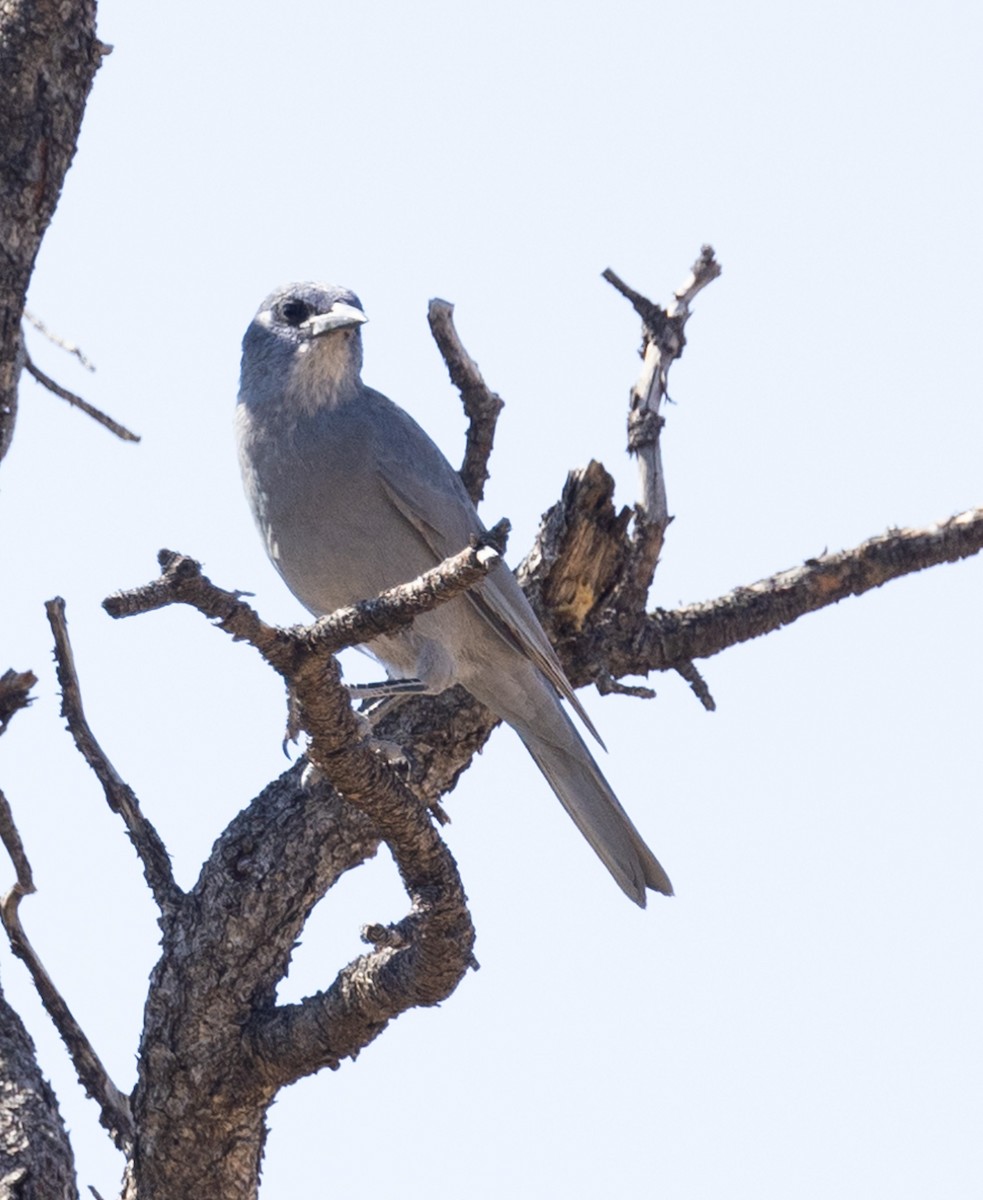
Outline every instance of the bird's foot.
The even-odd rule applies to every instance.
[[[348,692],[353,698],[373,701],[424,693],[428,690],[426,685],[421,680],[413,678],[399,678],[364,684],[352,684],[346,685]]]

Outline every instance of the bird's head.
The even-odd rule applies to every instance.
[[[242,393],[275,394],[287,402],[311,410],[339,403],[359,387],[362,358],[360,327],[367,319],[357,296],[348,289],[315,283],[294,283],[278,289],[264,300],[243,338]]]

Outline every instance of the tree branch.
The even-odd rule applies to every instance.
[[[252,801],[221,834],[183,908],[163,925],[162,951],[150,982],[132,1106],[138,1130],[140,1195],[254,1197],[264,1136],[263,1115],[277,1088],[253,1049],[250,1031],[258,1014],[272,1009],[300,932],[312,908],[344,873],[375,853],[379,838],[368,819],[321,782],[307,787],[299,763]]]
[[[94,363],[89,359],[78,345],[67,340],[53,331],[39,318],[29,310],[25,309],[23,314],[24,320],[30,324],[50,342],[75,358],[86,371],[94,373],[96,369]]]
[[[82,411],[109,430],[122,440],[132,442],[140,442],[140,437],[115,420],[74,393],[58,384],[37,367],[25,349],[24,354],[24,364],[29,374],[49,391]]]
[[[19,906],[22,896],[36,892],[31,868],[5,796],[0,791],[0,836],[15,866],[17,880],[0,901],[0,916],[14,954],[25,963],[40,998],[68,1051],[83,1086],[99,1105],[101,1122],[108,1131],[115,1145],[127,1154],[133,1146],[134,1130],[128,1100],[114,1085],[107,1071],[46,970],[24,931],[19,916]]]
[[[23,361],[21,323],[25,296],[41,241],[54,212],[75,149],[87,97],[102,57],[110,50],[95,38],[95,0],[78,0],[67,5],[56,0],[9,0],[0,6],[0,246],[4,247],[0,259],[0,460],[6,453],[13,435],[17,406],[17,387]]]
[[[68,635],[64,600],[59,597],[45,603],[46,610],[55,641],[55,655],[58,680],[62,690],[62,713],[78,749],[99,780],[110,808],[122,817],[130,839],[143,865],[145,878],[160,909],[165,915],[181,902],[182,894],[174,881],[166,848],[152,824],[146,819],[132,790],[120,777],[97,742],[85,717],[72,649]]]
[[[40,1071],[33,1043],[18,1014],[9,1006],[0,991],[0,1147],[0,1197],[33,1196],[40,1200],[78,1200],[71,1146],[54,1095]],[[21,896],[35,892],[32,870],[5,794],[0,790],[0,836],[12,860],[17,877],[13,889],[0,900],[0,919],[4,924],[16,954],[33,956],[34,965],[41,969],[17,920],[16,908]],[[6,671],[0,678],[0,734],[4,733],[14,713],[30,704],[29,691],[37,681],[32,672]],[[7,914],[13,910],[13,921],[7,925]],[[24,958],[34,976],[32,960]]]
[[[434,299],[429,303],[428,318],[432,334],[448,369],[452,383],[459,390],[465,413],[469,419],[464,460],[459,473],[472,502],[478,505],[483,497],[485,484],[489,478],[488,463],[492,450],[497,419],[504,405],[500,397],[487,387],[476,362],[467,353],[453,323],[454,306],[446,301]]]
[[[848,551],[824,555],[713,600],[670,611],[658,610],[634,623],[617,617],[600,620],[590,638],[589,658],[595,649],[613,675],[639,674],[654,670],[678,669],[679,664],[712,656],[734,645],[771,632],[850,596],[859,596],[892,580],[930,567],[966,558],[983,551],[983,508],[976,508],[926,527],[887,531]]]
[[[484,544],[468,548],[414,582],[319,620],[309,628],[278,629],[263,622],[237,594],[215,587],[192,560],[162,551],[162,576],[144,587],[109,597],[104,606],[114,616],[132,615],[179,601],[194,606],[238,639],[248,640],[275,669],[289,679],[301,725],[311,735],[308,757],[317,773],[294,768],[264,792],[222,835],[187,903],[164,922],[163,954],[152,979],[133,1110],[148,1154],[164,1165],[171,1194],[194,1185],[198,1194],[227,1194],[231,1181],[256,1172],[262,1112],[280,1085],[361,1050],[394,1017],[411,1006],[437,1003],[451,993],[473,961],[474,932],[456,865],[434,826],[425,803],[366,742],[332,654],[344,645],[371,640],[460,593],[500,565],[497,551]],[[412,904],[408,915],[394,926],[371,931],[377,947],[345,968],[326,992],[278,1009],[274,998],[298,936],[312,908],[341,873],[373,853],[381,836],[391,851]],[[188,1138],[212,1148],[213,1178],[182,1178],[182,1161],[191,1160],[200,1171],[201,1157],[187,1155]],[[143,1179],[153,1176],[144,1157]]]
[[[509,525],[502,520],[479,541],[414,580],[385,591],[381,595],[320,618],[311,625],[286,629],[265,624],[239,594],[215,586],[194,559],[165,549],[157,555],[163,574],[146,585],[112,594],[103,601],[103,608],[114,618],[133,616],[181,602],[197,609],[236,639],[250,643],[274,669],[289,679],[311,656],[322,658],[408,626],[414,618],[467,591],[498,565]]]
[[[924,528],[888,531],[850,550],[826,555],[710,601],[649,614],[628,606],[618,583],[628,549],[625,531],[629,510],[615,511],[613,478],[594,461],[585,468],[569,474],[561,500],[545,515],[532,550],[516,572],[557,650],[569,680],[578,687],[594,681],[602,692],[611,691],[612,680],[659,670],[677,670],[688,680],[704,707],[712,708],[712,697],[693,666],[694,659],[709,657],[741,642],[773,631],[808,613],[919,570],[972,556],[983,549],[983,509],[971,510]]]
[[[668,397],[668,372],[673,362],[681,356],[685,343],[685,326],[690,316],[690,304],[697,294],[722,273],[711,246],[704,245],[686,282],[676,292],[665,310],[634,291],[609,268],[601,275],[630,301],[643,320],[642,371],[631,393],[628,421],[628,450],[638,458],[640,474],[640,499],[636,508],[631,552],[620,587],[626,590],[629,606],[634,609],[643,607],[663,545],[666,530],[672,518],[668,514],[665,480],[661,457],[660,436],[664,421],[659,411],[663,399]]]

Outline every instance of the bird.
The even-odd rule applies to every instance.
[[[244,334],[235,424],[244,490],[269,557],[294,596],[317,617],[412,580],[480,537],[486,531],[458,474],[424,430],[405,410],[362,381],[362,326],[368,319],[357,295],[344,287],[308,282],[283,285],[264,300]],[[475,588],[416,618],[409,628],[377,638],[366,647],[384,665],[390,678],[434,695],[458,683],[515,730],[570,817],[626,895],[645,908],[647,889],[672,896],[671,881],[609,786],[563,704],[565,698],[597,737],[540,623],[511,571],[501,559]]]

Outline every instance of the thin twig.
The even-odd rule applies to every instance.
[[[37,367],[25,350],[25,365],[29,373],[48,390],[84,412],[124,441],[137,442],[141,440],[140,436],[134,433],[74,393],[58,384]]]
[[[96,369],[94,364],[87,357],[78,345],[70,342],[54,333],[42,320],[25,308],[23,315],[26,320],[46,338],[52,343],[78,359],[81,365],[90,373],[94,373]]]
[[[0,791],[0,836],[15,866],[17,880],[0,901],[0,916],[14,954],[25,963],[40,998],[68,1051],[80,1081],[100,1107],[100,1119],[116,1146],[126,1153],[132,1147],[134,1136],[133,1122],[128,1099],[115,1085],[81,1027],[74,1017],[24,932],[19,916],[19,905],[22,897],[36,891],[29,862],[5,796]]]
[[[602,273],[602,277],[631,303],[645,325],[655,329],[665,322],[666,316],[665,310],[631,287],[624,281],[610,268],[606,268]]]
[[[643,685],[626,685],[615,679],[609,674],[601,674],[594,681],[597,691],[602,695],[614,694],[649,700],[657,697],[654,689]]]
[[[182,894],[174,880],[166,847],[154,827],[142,813],[134,792],[120,777],[92,733],[83,710],[80,688],[67,629],[64,600],[57,597],[44,605],[54,637],[57,675],[62,691],[62,713],[78,749],[99,780],[110,808],[122,817],[130,839],[143,865],[145,878],[161,911],[167,915],[179,904]]]
[[[497,419],[504,405],[500,397],[488,388],[476,363],[465,350],[453,322],[454,305],[446,301],[434,299],[429,303],[428,318],[432,334],[448,369],[452,383],[459,390],[465,413],[469,420],[464,461],[459,473],[471,500],[477,505],[483,497],[484,486],[489,477],[488,464],[492,450]]]
[[[0,790],[0,837],[13,863],[17,877],[14,887],[19,896],[35,893],[36,889],[30,864],[22,841],[14,821],[12,811],[4,793]]]
[[[692,661],[676,664],[675,670],[690,686],[692,690],[707,711],[716,711],[716,705],[708,686]]]

